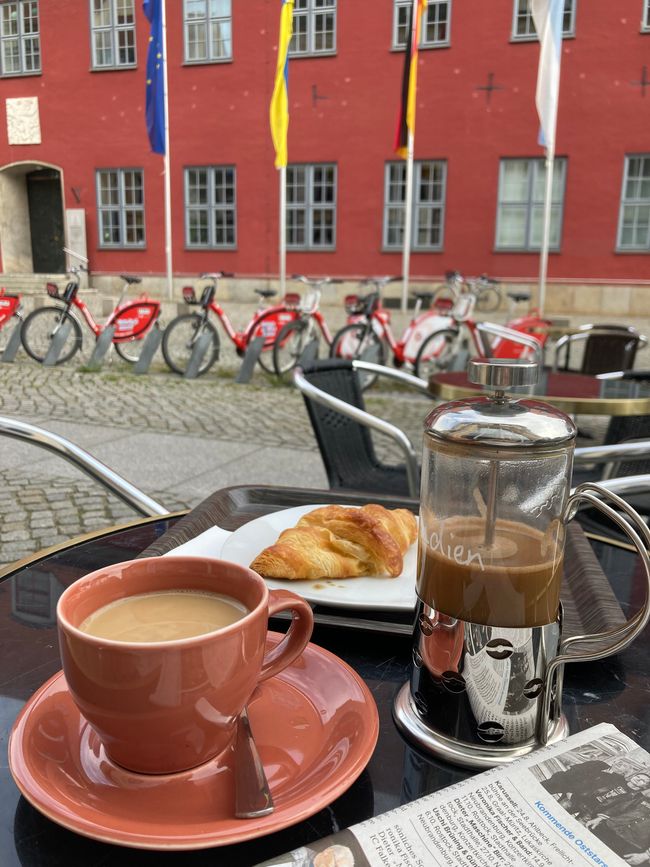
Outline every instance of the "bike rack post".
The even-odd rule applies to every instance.
[[[115,325],[110,325],[102,331],[97,340],[92,354],[88,364],[88,368],[99,370],[107,353],[111,346],[115,330]]]
[[[381,353],[380,345],[377,343],[370,343],[362,352],[359,360],[371,363],[379,364],[381,359],[380,351]]]
[[[212,336],[211,332],[204,330],[194,345],[188,366],[184,374],[184,379],[194,379],[198,377],[200,368],[204,357],[212,342]]]
[[[47,367],[56,365],[72,328],[72,324],[70,319],[66,319],[53,337],[46,355],[43,361],[43,366]]]
[[[143,374],[147,373],[152,360],[160,345],[162,338],[163,329],[156,323],[144,340],[140,356],[133,369],[133,374]]]
[[[318,337],[314,337],[306,344],[300,356],[298,363],[300,367],[304,368],[319,358],[319,341]]]
[[[252,340],[248,345],[240,369],[234,381],[238,384],[246,384],[250,382],[253,372],[255,366],[258,361],[265,343],[265,337],[261,335]]]
[[[22,320],[18,319],[13,329],[10,337],[0,359],[0,362],[5,363],[12,363],[15,359],[16,355],[21,344],[21,336]]]

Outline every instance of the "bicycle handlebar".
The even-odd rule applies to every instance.
[[[230,278],[235,276],[233,272],[225,272],[221,272],[209,273],[203,273],[199,275],[199,279],[209,279],[217,281],[222,278]]]
[[[315,288],[331,284],[344,282],[341,278],[332,278],[328,277],[316,278],[309,278],[303,275],[296,274],[292,274],[291,279],[302,283],[308,286]]]

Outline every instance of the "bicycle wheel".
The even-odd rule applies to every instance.
[[[310,331],[307,322],[299,319],[286,323],[280,330],[273,346],[273,362],[275,373],[280,377],[286,377],[296,366],[309,339]]]
[[[458,332],[452,329],[443,329],[432,334],[424,341],[419,350],[414,365],[414,374],[422,379],[428,380],[431,375],[447,369],[455,353]]]
[[[488,285],[478,291],[476,303],[476,309],[482,312],[492,312],[497,310],[500,305],[501,299],[501,293],[497,286],[493,285]]]
[[[28,355],[37,362],[42,363],[47,355],[53,338],[65,323],[69,323],[71,327],[56,362],[57,366],[71,359],[82,346],[82,332],[79,323],[68,311],[57,307],[42,307],[33,311],[25,318],[21,331],[21,342]]]
[[[162,346],[162,351],[165,362],[173,372],[183,375],[187,370],[196,342],[206,332],[210,334],[211,340],[199,366],[198,375],[202,375],[207,372],[219,357],[220,342],[215,327],[206,319],[195,313],[180,315],[170,322],[163,333]]]
[[[369,323],[353,323],[343,327],[335,334],[330,349],[330,357],[354,360],[363,360],[382,365],[385,363],[385,348],[383,343],[375,332]],[[360,383],[363,390],[368,388],[377,380],[377,374],[371,373],[360,373]]]

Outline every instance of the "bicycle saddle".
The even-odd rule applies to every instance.
[[[259,295],[264,298],[269,298],[273,297],[278,294],[276,290],[268,289],[255,289],[254,291]]]
[[[128,284],[137,284],[142,282],[142,278],[137,276],[122,274],[120,278]]]
[[[525,301],[529,301],[531,297],[531,293],[526,291],[516,291],[512,292],[507,292],[507,296],[513,301],[517,303]]]

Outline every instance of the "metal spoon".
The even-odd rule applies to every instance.
[[[274,812],[274,804],[262,763],[253,737],[246,707],[244,707],[238,719],[235,749],[235,818],[258,818]]]

